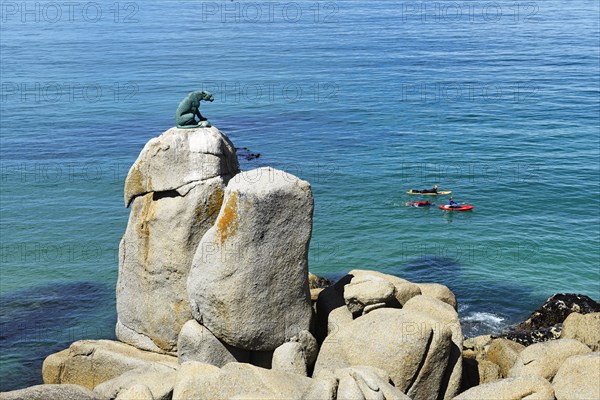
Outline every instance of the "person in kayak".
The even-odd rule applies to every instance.
[[[448,201],[448,205],[450,208],[454,208],[459,207],[459,203],[455,202],[451,196]]]
[[[431,189],[419,190],[415,190],[411,189],[411,192],[416,193],[437,193],[438,189],[438,185],[433,185],[435,186]]]

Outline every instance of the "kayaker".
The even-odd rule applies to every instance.
[[[451,196],[448,201],[448,206],[452,208],[459,207],[459,203],[455,202]]]

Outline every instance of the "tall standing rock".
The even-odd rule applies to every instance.
[[[194,318],[209,329],[216,337],[232,346],[246,350],[261,351],[274,350],[286,340],[305,330],[309,330],[311,310],[308,282],[308,248],[312,230],[313,196],[309,183],[284,172],[270,168],[261,168],[237,174],[226,187],[223,204],[214,226],[204,235],[197,249],[189,276],[187,288]]]
[[[130,170],[125,183],[125,204],[132,208],[126,231],[120,243],[119,260],[119,277],[117,285],[117,306],[118,318],[116,333],[119,340],[145,350],[169,353],[175,353],[178,335],[185,322],[192,318],[186,291],[186,282],[194,253],[201,238],[213,224],[221,207],[226,182],[240,170],[234,147],[227,137],[214,127],[193,129],[181,129],[173,128],[148,142]]]

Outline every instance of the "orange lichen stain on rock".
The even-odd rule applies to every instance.
[[[144,193],[148,190],[143,186],[143,175],[141,171],[141,167],[142,161],[140,160],[130,171],[126,178],[125,187],[125,193],[129,196],[134,196],[138,194]]]
[[[205,219],[214,222],[221,208],[223,201],[224,196],[224,192],[221,187],[217,187],[214,192],[212,192],[206,202],[198,204],[195,210],[196,217],[199,222]]]
[[[238,192],[233,192],[230,196],[225,205],[222,213],[218,219],[216,223],[217,231],[217,236],[219,239],[222,246],[227,238],[236,233],[238,225],[238,216],[237,212],[238,200]]]
[[[139,223],[137,227],[138,232],[141,239],[140,244],[143,248],[143,253],[144,266],[146,269],[149,253],[149,245],[150,231],[149,222],[154,218],[155,206],[154,208],[153,193],[145,194],[140,200],[144,203],[141,204],[141,208],[138,214],[138,219]]]

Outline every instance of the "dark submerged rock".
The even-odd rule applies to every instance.
[[[584,295],[559,293],[548,298],[544,304],[532,313],[528,319],[513,327],[502,336],[527,346],[537,343],[559,338],[562,330],[562,324],[567,317],[572,313],[576,312],[582,314],[586,314],[596,312],[600,312],[600,304],[589,297]]]

